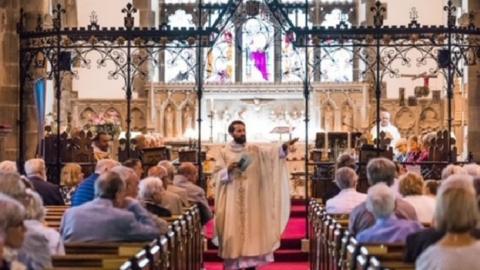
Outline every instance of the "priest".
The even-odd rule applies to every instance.
[[[288,181],[288,172],[285,159],[289,146],[294,144],[298,139],[294,139],[280,146],[263,146],[246,144],[246,127],[242,121],[236,120],[229,125],[228,131],[233,140],[220,151],[216,166],[216,191],[215,206],[216,214],[215,221],[216,233],[219,243],[219,254],[224,260],[225,269],[254,269],[259,266],[273,261],[273,253],[280,245],[281,235],[286,226],[290,211],[290,197]]]

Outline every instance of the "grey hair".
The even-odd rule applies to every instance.
[[[368,192],[366,202],[366,208],[377,218],[386,218],[390,216],[393,212],[395,208],[395,195],[392,189],[384,183],[378,183],[368,189]]]
[[[396,173],[396,166],[392,161],[385,158],[374,158],[369,161],[367,165],[366,174],[367,172],[367,178],[370,185],[374,185],[378,183],[382,182],[389,186],[393,184]]]
[[[140,182],[139,187],[139,199],[144,201],[153,200],[154,195],[157,193],[161,193],[165,192],[165,190],[163,186],[163,183],[161,179],[157,177],[147,177]]]
[[[15,173],[19,172],[18,171],[17,165],[16,162],[8,160],[6,160],[1,162],[0,163],[0,172]]]
[[[30,219],[37,220],[43,222],[46,212],[42,199],[38,193],[29,189],[27,189],[27,193],[31,198],[28,204],[25,209],[26,211],[26,219]]]
[[[463,170],[469,175],[473,177],[477,177],[480,176],[480,166],[478,164],[474,163],[468,163],[470,164],[466,164],[463,166]]]
[[[45,176],[46,170],[45,163],[43,159],[39,159],[38,158],[34,159],[29,159],[29,160],[25,162],[24,166],[26,175],[29,176],[38,174],[44,176]]]
[[[464,174],[457,174],[449,177],[444,181],[440,187],[438,192],[434,217],[439,230],[456,233],[462,233],[467,232],[476,227],[476,225],[479,219],[479,213],[475,190],[473,184],[473,179],[471,176]]]
[[[0,193],[0,232],[6,236],[6,230],[13,225],[21,223],[25,218],[25,210],[22,204],[16,200],[4,194]]]
[[[95,169],[95,173],[100,174],[101,174],[108,171],[114,167],[119,165],[119,162],[112,159],[102,159],[97,162]]]
[[[449,164],[442,170],[441,175],[441,179],[444,180],[448,178],[450,176],[456,174],[466,174],[466,171],[461,167],[457,165],[453,164]]]
[[[95,196],[101,198],[105,199],[114,200],[118,192],[125,190],[126,185],[118,173],[112,172],[110,171],[100,175],[98,179],[95,183]]]
[[[3,193],[15,199],[20,200],[26,197],[26,187],[24,183],[22,182],[21,177],[18,173],[8,173],[0,172],[0,193]]]
[[[112,168],[111,171],[117,173],[124,182],[126,183],[133,177],[137,177],[137,176],[134,170],[128,167],[121,165],[120,165]]]
[[[358,179],[358,176],[354,170],[348,167],[342,167],[335,172],[335,182],[337,186],[341,189],[353,188],[356,184]]]
[[[167,176],[165,179],[170,182],[174,181],[173,180],[174,175],[176,171],[175,167],[174,166],[170,161],[166,160],[159,161],[157,165],[162,167],[166,169],[167,171]]]

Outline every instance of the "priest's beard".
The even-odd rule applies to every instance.
[[[235,137],[233,138],[235,142],[235,143],[240,144],[245,144],[246,140],[246,136],[238,136],[240,137]]]

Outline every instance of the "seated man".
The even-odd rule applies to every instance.
[[[95,198],[94,193],[94,189],[95,183],[100,175],[101,174],[110,171],[114,167],[118,165],[117,161],[110,159],[103,159],[98,161],[95,168],[95,172],[82,181],[78,186],[75,192],[72,197],[71,202],[72,206],[78,206],[82,204],[92,200]]]
[[[67,210],[63,217],[60,231],[65,242],[102,242],[125,241],[148,241],[153,239],[159,235],[159,231],[154,221],[148,212],[142,211],[137,205],[133,199],[126,197],[126,184],[117,173],[112,172],[108,172],[101,175],[95,184],[95,193],[97,198],[78,207],[74,207]]]
[[[169,161],[167,160],[162,160],[156,165],[158,166],[165,169],[167,173],[165,176],[161,176],[161,178],[167,191],[174,193],[178,195],[182,201],[183,208],[184,207],[189,207],[189,204],[187,195],[187,191],[183,188],[177,186],[173,184],[173,180],[175,173],[175,168],[173,164]]]
[[[111,159],[111,155],[109,150],[109,146],[110,136],[105,132],[101,131],[96,134],[96,135],[93,140],[92,145],[93,150],[94,154],[94,158],[98,161],[104,159]]]
[[[35,190],[42,198],[44,205],[64,205],[64,201],[60,191],[60,187],[49,182],[47,180],[45,163],[43,159],[29,159],[25,164],[25,171],[26,175],[30,181],[33,185]]]
[[[148,177],[155,177],[160,179],[162,183],[164,188],[162,194],[161,202],[157,202],[160,206],[169,210],[172,215],[180,215],[182,212],[182,205],[183,205],[181,197],[178,194],[168,190],[166,190],[166,181],[165,179],[167,175],[167,170],[160,166],[152,166],[148,171]],[[182,189],[178,187],[184,194],[185,200],[188,201],[187,194],[186,190]],[[173,186],[171,183],[167,186]]]
[[[349,214],[356,206],[365,201],[367,195],[356,191],[356,187],[358,179],[358,177],[354,170],[348,167],[344,167],[337,170],[335,174],[335,181],[336,185],[341,189],[340,193],[326,202],[326,209],[327,213],[334,214]]]
[[[369,188],[366,203],[367,209],[375,216],[375,224],[371,227],[359,233],[356,237],[359,243],[381,243],[385,244],[396,243],[405,243],[405,239],[409,234],[414,233],[422,229],[422,225],[418,222],[404,219],[399,219],[394,215],[395,203],[395,194],[385,183],[379,183]]]
[[[171,217],[172,215],[169,209],[162,207],[161,203],[163,200],[163,196],[165,192],[162,181],[157,177],[147,177],[140,182],[139,187],[139,199],[147,210],[152,213],[160,217]]]
[[[185,162],[180,165],[178,169],[178,174],[174,178],[174,185],[181,187],[187,190],[188,200],[195,203],[199,206],[202,224],[206,224],[213,216],[207,201],[204,190],[200,187],[196,185],[198,178],[198,174],[196,166],[192,163],[188,162]]]

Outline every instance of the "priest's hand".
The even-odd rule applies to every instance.
[[[239,167],[239,163],[237,162],[233,162],[229,164],[227,168],[228,174],[229,174],[235,169]]]

